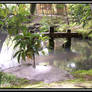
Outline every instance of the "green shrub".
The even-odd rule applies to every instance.
[[[18,78],[15,76],[11,74],[0,72],[1,77],[1,81],[0,82],[1,88],[12,88],[17,87],[17,88],[21,86],[22,85],[26,85],[24,84],[28,83],[28,80],[22,78]]]

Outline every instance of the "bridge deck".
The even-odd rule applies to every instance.
[[[59,32],[50,33],[48,32],[45,32],[41,34],[44,34],[44,36],[49,36],[55,38],[65,38],[70,37],[73,38],[71,37],[77,38],[82,37],[82,35],[74,32],[75,33],[69,33],[61,32],[63,33]]]

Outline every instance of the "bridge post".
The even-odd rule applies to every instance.
[[[69,29],[68,28],[67,33],[71,33],[71,30]]]
[[[50,36],[49,41],[49,48],[52,50],[54,50],[54,36],[53,38],[54,32],[54,26],[51,26],[50,29],[49,38]]]
[[[50,27],[49,38],[50,36],[49,41],[49,55],[53,55],[54,51],[54,36],[53,38],[54,32],[54,26],[52,26]],[[53,59],[49,61],[49,65],[53,65],[54,62]]]
[[[66,40],[67,40],[66,47],[69,52],[71,48],[71,37],[67,37]],[[71,34],[71,30],[69,28],[67,31],[68,34]]]

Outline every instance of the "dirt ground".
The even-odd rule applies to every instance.
[[[73,76],[68,73],[67,71],[63,70],[60,69],[55,67],[56,66],[44,65],[37,65],[35,69],[30,65],[26,64],[25,65],[21,65],[13,68],[8,69],[3,72],[6,72],[12,74],[20,78],[25,78],[31,81],[31,82],[34,81],[32,82],[37,81],[43,81],[45,83],[50,83],[60,81],[73,79]]]

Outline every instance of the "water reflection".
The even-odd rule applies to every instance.
[[[64,49],[63,47],[62,49],[62,46],[64,42],[64,40],[60,39],[56,39],[55,42],[55,49],[54,53],[51,53],[47,56],[41,56],[37,57],[38,62],[42,63],[43,62],[47,63],[48,61],[48,65],[51,65],[59,68],[60,69],[64,69],[68,71],[71,71],[83,69],[85,70],[92,69],[92,57],[91,52],[92,54],[92,47],[91,49],[92,43],[92,42],[87,40],[84,40],[72,39],[71,44],[71,49],[69,51]]]

